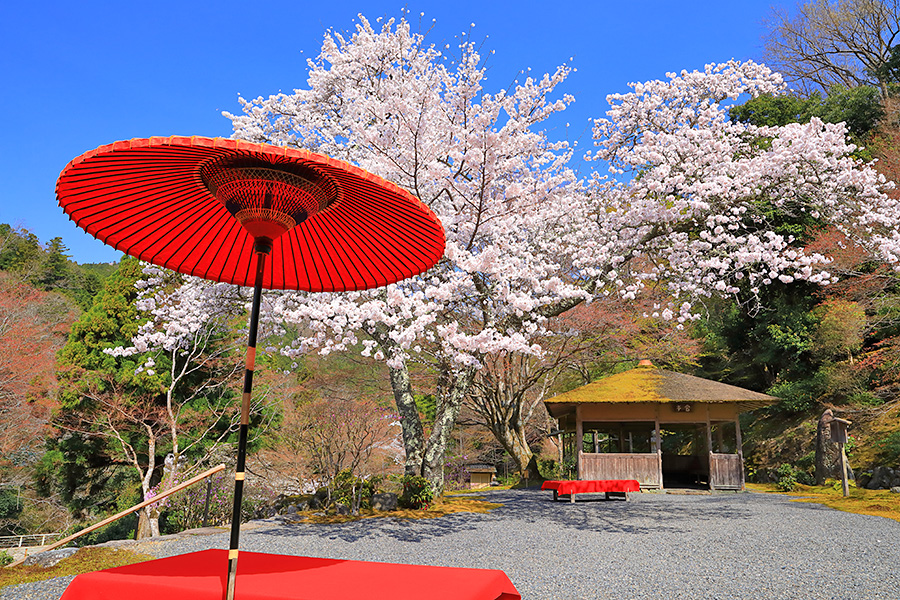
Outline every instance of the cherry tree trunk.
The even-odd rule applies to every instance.
[[[391,385],[401,424],[403,443],[406,456],[404,466],[405,475],[421,475],[429,481],[432,491],[437,495],[443,492],[444,482],[444,467],[447,445],[463,399],[474,375],[474,369],[466,369],[460,374],[452,375],[446,372],[443,377],[451,383],[439,393],[434,422],[430,435],[426,439],[413,394],[411,382],[407,366],[403,364],[398,367],[389,367]]]
[[[541,478],[538,468],[536,458],[527,441],[524,428],[521,423],[495,422],[491,428],[494,435],[506,452],[513,458],[517,470],[523,478],[536,480]]]
[[[406,475],[422,475],[422,468],[425,450],[425,441],[424,430],[420,419],[412,390],[408,369],[405,364],[399,368],[389,367],[390,381],[401,425],[402,437],[405,454],[404,471]]]
[[[459,372],[453,372],[448,368],[444,367],[440,378],[442,382],[439,386],[439,391],[433,427],[426,446],[423,467],[423,475],[430,483],[432,490],[436,495],[443,492],[444,484],[444,469],[447,446],[464,398],[470,386],[476,370],[471,366]]]
[[[159,523],[160,511],[150,507],[145,507],[139,511],[139,519],[136,534],[136,539],[141,539],[160,536]]]

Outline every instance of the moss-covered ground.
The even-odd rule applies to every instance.
[[[888,518],[900,522],[900,495],[892,493],[888,490],[870,490],[851,487],[849,497],[844,498],[839,482],[830,486],[812,486],[798,485],[796,490],[789,492],[780,492],[774,484],[747,484],[748,489],[759,492],[783,494],[793,497],[792,501],[818,503],[839,510],[852,513]]]
[[[442,499],[431,504],[425,509],[398,509],[394,511],[376,511],[369,509],[361,509],[359,516],[349,515],[336,515],[314,510],[299,512],[293,522],[304,523],[340,523],[363,519],[383,517],[389,517],[409,519],[428,519],[441,517],[449,514],[462,512],[481,513],[486,513],[503,505],[486,501],[483,496],[455,493],[446,493]]]
[[[0,589],[8,586],[89,572],[133,564],[153,559],[156,557],[123,549],[103,547],[86,547],[80,549],[72,556],[59,562],[55,566],[46,568],[35,565],[21,565],[11,568],[0,568]]]

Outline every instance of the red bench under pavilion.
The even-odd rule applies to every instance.
[[[604,493],[607,500],[614,496],[627,499],[626,492],[640,492],[640,483],[636,480],[547,480],[542,485],[542,490],[548,489],[553,490],[553,498],[555,502],[560,495],[569,495],[571,503],[575,503],[575,495],[579,493]]]

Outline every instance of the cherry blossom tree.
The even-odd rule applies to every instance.
[[[727,104],[743,94],[782,93],[782,77],[760,64],[731,62],[689,73],[669,74],[669,80],[634,84],[632,93],[611,95],[608,116],[595,122],[594,136],[598,149],[591,158],[607,161],[610,170],[620,176],[631,175],[627,183],[594,181],[594,193],[605,198],[595,220],[603,233],[596,243],[613,248],[607,264],[620,265],[613,276],[624,283],[625,298],[652,282],[665,285],[680,304],[661,307],[661,316],[682,321],[691,318],[691,298],[709,297],[714,292],[736,294],[739,281],[753,293],[776,279],[786,284],[798,279],[827,284],[833,277],[822,268],[831,260],[822,254],[804,252],[793,236],[778,232],[779,220],[811,218],[817,225],[831,225],[860,246],[893,264],[897,262],[900,239],[896,226],[900,203],[884,194],[885,178],[852,156],[855,146],[847,143],[844,124],[827,124],[815,118],[808,123],[765,128],[728,119]]]
[[[238,359],[240,347],[233,334],[235,318],[242,313],[246,300],[238,287],[221,284],[198,284],[190,278],[150,265],[143,265],[143,276],[135,284],[139,290],[134,306],[147,318],[131,339],[132,345],[106,349],[105,353],[114,357],[136,357],[136,375],[156,382],[155,393],[136,398],[127,398],[125,393],[115,393],[115,385],[108,385],[104,391],[92,395],[94,403],[104,408],[97,413],[101,422],[100,432],[114,441],[139,476],[145,498],[150,497],[153,479],[158,467],[157,453],[163,447],[167,453],[165,485],[179,479],[218,452],[223,444],[231,443],[239,425],[234,392],[243,367]],[[158,535],[159,506],[150,506],[142,511],[140,529],[150,535]],[[251,407],[251,412],[258,420],[265,398],[258,394]],[[261,428],[254,429],[258,438]]]
[[[360,344],[364,353],[387,361],[392,388],[403,429],[407,473],[427,476],[436,490],[442,489],[444,452],[453,423],[483,354],[498,351],[537,351],[528,332],[537,332],[544,317],[537,312],[562,300],[575,303],[588,297],[578,276],[569,282],[554,273],[568,269],[566,251],[556,247],[540,248],[541,243],[576,226],[567,216],[566,199],[577,182],[567,163],[571,154],[564,144],[552,144],[533,127],[564,107],[572,98],[549,99],[555,88],[569,73],[568,66],[537,79],[526,77],[512,89],[491,94],[483,91],[484,67],[474,44],[465,41],[458,46],[459,55],[452,63],[436,48],[425,44],[423,36],[411,32],[407,21],[387,21],[378,31],[362,16],[355,32],[346,37],[333,31],[326,34],[321,55],[309,64],[309,89],[244,102],[244,116],[230,115],[239,138],[310,148],[357,164],[410,190],[437,212],[447,232],[447,252],[440,264],[425,275],[372,292],[282,296],[276,303],[277,313],[290,322],[307,324],[311,329],[291,351],[299,354],[314,349],[328,353]],[[426,363],[435,374],[436,415],[428,438],[418,417],[410,369],[414,363]]]
[[[682,325],[698,316],[698,301],[715,294],[734,294],[744,285],[752,294],[773,280],[828,283],[827,256],[806,252],[788,235],[778,232],[772,214],[805,214],[834,226],[889,261],[898,258],[897,204],[881,192],[884,180],[852,157],[843,126],[817,121],[780,127],[759,127],[730,121],[726,105],[740,96],[781,92],[782,78],[761,64],[732,62],[633,86],[633,92],[609,96],[612,109],[593,128],[597,150],[588,158],[602,160],[617,176],[611,180],[596,174],[583,184],[568,166],[573,149],[550,141],[538,129],[546,117],[564,110],[571,97],[554,98],[556,88],[571,73],[567,65],[539,78],[524,77],[508,90],[486,92],[483,60],[473,44],[463,41],[452,58],[411,31],[408,22],[388,20],[378,28],[361,16],[353,33],[326,32],[321,54],[308,62],[308,87],[288,93],[242,101],[243,115],[230,115],[238,138],[311,149],[355,163],[410,190],[436,211],[447,233],[445,258],[427,273],[378,290],[337,294],[285,294],[274,297],[271,317],[295,324],[302,333],[288,354],[325,353],[361,348],[364,355],[385,361],[402,426],[408,473],[426,475],[437,492],[442,488],[444,450],[459,407],[485,357],[517,352],[540,357],[549,319],[595,297],[633,299],[651,287],[671,301],[656,303],[650,315]],[[423,364],[432,371],[437,414],[427,439],[415,407],[412,373]]]

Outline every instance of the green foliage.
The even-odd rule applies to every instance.
[[[862,349],[867,322],[865,312],[858,303],[836,299],[832,299],[817,306],[814,310],[814,314],[818,321],[813,340],[815,351],[823,356],[844,358]]]
[[[402,492],[398,499],[398,504],[401,508],[416,509],[424,509],[428,507],[433,500],[433,493],[427,479],[421,476],[415,476],[407,475],[402,478]]]
[[[807,123],[812,118],[816,117],[827,123],[835,123],[844,122],[852,138],[858,141],[875,129],[884,115],[879,91],[875,87],[863,86],[848,89],[841,86],[835,86],[829,90],[828,95],[824,98],[817,92],[805,98],[797,95],[761,95],[730,109],[730,115],[733,120],[760,126],[782,126],[792,123]]]
[[[900,430],[889,433],[884,437],[875,441],[874,445],[878,452],[879,459],[883,462],[890,465],[900,466]]]
[[[712,305],[707,319],[698,328],[698,333],[705,339],[704,350],[700,360],[703,375],[754,390],[763,391],[778,382],[798,380],[808,376],[816,369],[810,351],[817,320],[812,311],[816,301],[813,295],[813,286],[804,282],[785,284],[774,282],[760,291],[758,300],[762,307],[751,311],[749,298]]]
[[[90,515],[114,512],[121,503],[120,497],[124,494],[131,501],[138,495],[133,472],[129,466],[119,463],[113,458],[115,449],[109,447],[109,442],[102,438],[69,433],[47,441],[47,451],[35,465],[34,476],[35,489],[38,494],[47,497],[59,492],[62,501],[79,518]],[[136,502],[122,506],[124,508]]]
[[[13,535],[19,535],[25,533],[18,521],[22,511],[23,505],[19,496],[19,490],[11,488],[2,488],[0,491],[0,536]]]
[[[874,69],[867,72],[878,81],[886,83],[888,88],[888,94],[895,97],[900,89],[900,61],[900,46],[896,45],[890,48],[888,59],[880,64]]]
[[[821,104],[821,98],[817,93],[808,98],[788,94],[775,96],[766,94],[752,98],[743,104],[730,107],[729,114],[732,120],[759,126],[782,126],[792,123],[807,123],[815,114],[816,110]]]
[[[27,270],[29,266],[34,264],[41,258],[42,250],[38,237],[26,230],[17,230],[6,224],[0,224],[0,262],[0,270],[15,272],[22,272]]]
[[[27,282],[44,291],[58,291],[74,300],[82,310],[88,309],[101,289],[103,280],[113,269],[111,265],[90,266],[81,266],[69,259],[68,250],[60,237],[53,238],[44,247],[34,234],[24,229],[16,229],[7,224],[0,224],[0,270],[20,274]]]
[[[99,529],[78,538],[71,543],[74,545],[80,547],[92,546],[115,540],[134,539],[138,524],[139,518],[138,513],[132,513]],[[85,524],[79,524],[72,527],[64,535],[70,535],[84,528]]]
[[[807,378],[779,382],[768,389],[767,393],[782,399],[776,408],[782,412],[791,413],[800,413],[813,408],[824,391],[824,379],[820,373]]]
[[[14,558],[6,551],[0,550],[0,567],[4,567],[14,562]]]
[[[789,492],[795,490],[798,484],[797,477],[797,470],[789,464],[780,464],[775,472],[776,478],[776,486],[780,491]]]
[[[368,507],[371,502],[371,498],[380,484],[383,478],[379,476],[375,476],[365,479],[354,476],[350,470],[346,469],[337,474],[333,482],[332,501],[346,505],[351,507],[354,496],[360,499],[360,507]]]
[[[433,424],[436,412],[436,397],[432,394],[415,394],[414,398],[418,411],[423,417],[422,422],[428,425]]]
[[[59,398],[63,407],[70,410],[87,408],[89,401],[86,392],[92,388],[99,393],[106,391],[111,384],[117,384],[134,393],[158,393],[160,386],[159,379],[145,374],[135,375],[138,364],[134,359],[111,356],[103,351],[120,346],[128,346],[144,319],[134,305],[138,293],[134,283],[143,277],[139,260],[127,258],[122,261],[118,270],[108,280],[93,306],[81,316],[71,329],[68,341],[58,355],[60,387]]]

